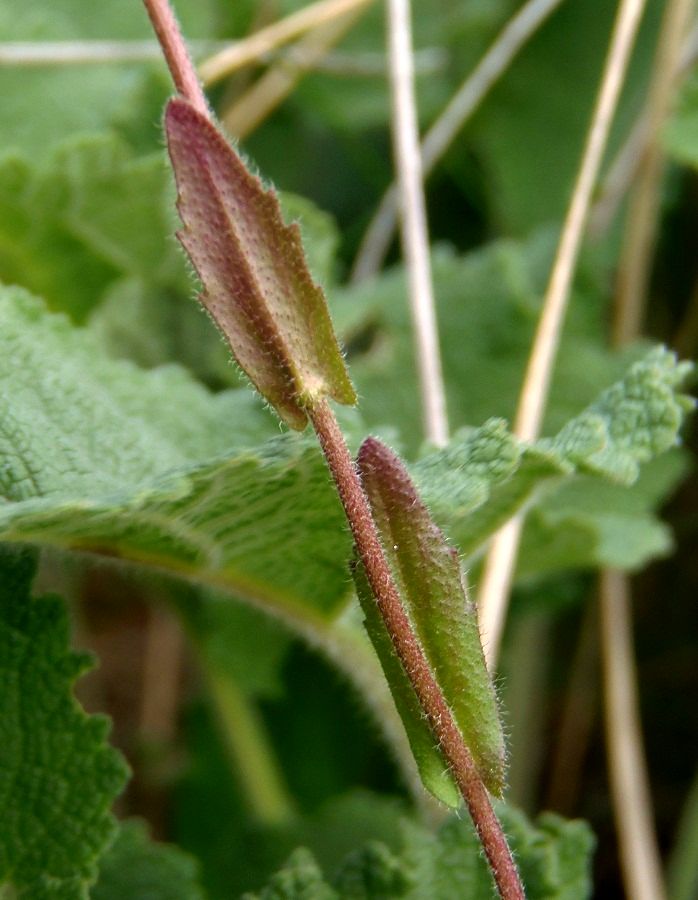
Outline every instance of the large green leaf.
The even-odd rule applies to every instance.
[[[0,715],[0,807],[4,811],[0,823],[0,891],[23,899],[87,900],[89,884],[96,878],[98,858],[115,835],[116,824],[108,809],[123,787],[127,772],[124,760],[106,741],[109,725],[104,717],[86,715],[72,695],[73,682],[92,665],[90,657],[69,650],[68,616],[61,600],[53,596],[31,598],[30,589],[36,563],[34,553],[0,546],[0,682],[3,700]]]
[[[0,507],[5,538],[45,540],[64,546],[105,551],[198,577],[260,599],[272,608],[287,606],[298,615],[333,606],[347,594],[345,564],[350,550],[338,504],[317,450],[305,440],[285,436],[254,450],[239,449],[274,431],[274,424],[244,391],[210,395],[180,370],[168,368],[146,373],[127,363],[105,359],[87,332],[72,329],[62,316],[45,316],[41,304],[15,289],[5,292],[0,309],[3,343],[3,432],[0,438],[0,493],[9,502]]]
[[[0,533],[5,539],[37,541],[119,555],[222,586],[311,624],[320,610],[337,609],[347,595],[346,564],[351,549],[339,507],[317,449],[309,442],[286,435],[258,445],[276,426],[247,393],[235,391],[212,396],[180,370],[170,367],[146,373],[127,363],[105,359],[88,332],[72,328],[61,316],[46,315],[40,303],[16,289],[4,291],[0,303],[0,378],[3,383],[0,491],[8,502],[0,506]],[[423,459],[414,470],[420,487],[437,520],[468,556],[478,552],[499,524],[537,496],[540,485],[590,470],[607,476],[636,475],[637,464],[673,443],[686,403],[673,393],[686,368],[676,367],[671,356],[657,351],[556,440],[521,449],[497,422],[455,439],[450,447]],[[622,512],[623,496],[619,491],[614,498]]]

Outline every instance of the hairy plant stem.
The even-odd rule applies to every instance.
[[[500,824],[495,814],[486,788],[456,724],[452,713],[431,671],[404,609],[383,550],[373,518],[354,463],[334,414],[326,400],[321,400],[308,411],[348,520],[360,558],[365,568],[368,580],[396,652],[415,692],[441,750],[468,808],[490,866],[499,893],[503,900],[526,900],[515,863]],[[180,93],[209,116],[208,108],[181,34],[167,0],[144,0],[173,75],[173,79]]]
[[[454,720],[453,716],[431,671],[404,609],[383,550],[370,508],[356,468],[334,414],[325,400],[308,411],[347,517],[357,550],[397,655],[413,687],[446,761],[466,803],[481,841],[502,898],[523,898],[524,894],[514,861],[484,785]]]
[[[203,114],[209,115],[208,105],[192,62],[183,39],[173,11],[168,0],[143,0],[144,4],[161,47],[178,93],[187,99]]]

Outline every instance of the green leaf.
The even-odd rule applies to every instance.
[[[200,299],[224,334],[238,363],[261,393],[289,425],[301,431],[307,423],[306,409],[326,395],[343,404],[354,405],[356,398],[335,338],[323,293],[307,269],[298,225],[285,226],[275,193],[265,190],[258,178],[252,175],[214,124],[184,99],[170,100],[165,117],[168,146],[178,188],[178,207],[185,228],[178,234],[205,287]]]
[[[73,682],[91,666],[91,658],[68,649],[68,621],[64,606],[56,596],[31,598],[29,592],[36,565],[36,554],[0,545],[0,681],[3,697],[0,721],[0,807],[4,810],[0,827],[0,888],[18,897],[87,900],[89,884],[96,878],[98,859],[114,836],[116,825],[108,809],[125,784],[127,769],[122,758],[106,741],[109,724],[104,717],[86,715],[72,695]]]
[[[42,304],[17,289],[0,289],[0,413],[5,427],[0,435],[0,493],[8,502],[0,504],[0,537],[113,554],[164,568],[234,592],[295,621],[297,627],[327,628],[328,618],[342,607],[348,592],[345,564],[352,552],[340,508],[315,445],[289,434],[252,449],[275,431],[274,422],[245,390],[212,395],[174,366],[145,373],[130,364],[106,359],[88,331],[73,328],[62,316],[48,315]],[[415,468],[418,485],[436,520],[469,558],[478,555],[497,526],[524,504],[544,500],[539,489],[570,477],[585,466],[582,445],[568,428],[564,446],[549,442],[540,447],[521,448],[496,421],[457,438],[446,450],[426,456]],[[590,471],[631,469],[633,428],[650,410],[656,416],[661,443],[657,443],[652,419],[643,425],[642,458],[671,441],[686,403],[673,397],[677,378],[686,368],[676,368],[670,354],[652,356],[630,383],[637,396],[616,391],[592,414],[594,440],[587,443]],[[618,410],[622,415],[623,433],[610,424]],[[625,495],[617,490],[613,500],[621,513]],[[585,565],[597,564],[591,551]]]
[[[474,900],[494,900],[497,894],[477,837],[468,819],[450,818],[435,834],[408,820],[403,820],[403,840],[401,850],[390,850],[382,843],[372,842],[351,854],[334,874],[324,874],[313,856],[306,848],[297,850],[283,869],[273,877],[268,888],[283,886],[290,892],[249,895],[249,900],[274,897],[307,900],[317,897],[340,897],[344,900],[452,900],[458,896]],[[590,864],[594,840],[586,822],[566,821],[554,814],[544,814],[532,825],[521,812],[499,804],[498,814],[504,825],[522,876],[528,900],[583,900],[592,895]]]
[[[245,894],[242,900],[339,900],[339,895],[327,884],[319,867],[311,853],[304,848],[297,848],[290,857],[285,867],[272,877],[267,886],[256,895]]]
[[[572,483],[578,475],[595,475],[593,491],[600,490],[606,501],[605,514],[623,516],[631,496],[625,489],[636,481],[642,464],[675,446],[683,419],[694,406],[693,400],[678,390],[692,368],[690,363],[678,363],[674,355],[659,346],[630,368],[624,378],[603,392],[597,400],[565,426],[556,437],[520,446],[518,452],[494,422],[456,438],[450,446],[428,455],[415,466],[417,480],[436,518],[469,559],[481,553],[489,537],[502,523],[528,505],[544,503],[550,521],[557,493],[542,493]],[[574,516],[571,496],[560,500],[569,520]],[[506,448],[497,467],[490,450],[499,446]],[[454,485],[453,468],[459,469],[464,490],[459,492]],[[603,486],[600,477],[618,485],[615,490]],[[591,555],[586,564],[602,564],[602,560]],[[549,554],[547,568],[556,563],[556,554]]]
[[[176,846],[150,841],[145,823],[135,820],[121,822],[114,842],[100,860],[98,880],[90,892],[90,900],[194,900],[204,900],[204,894],[198,883],[197,862]]]
[[[375,438],[368,438],[360,449],[358,463],[363,485],[404,607],[431,669],[483,780],[490,791],[500,795],[504,784],[505,748],[494,689],[486,667],[479,634],[476,609],[466,596],[457,551],[448,545],[443,534],[434,524],[399,458]],[[383,639],[375,640],[376,629],[380,628],[373,611],[375,599],[365,591],[365,576],[358,580],[359,594],[373,640],[383,662],[394,654]],[[408,735],[423,733],[413,747],[422,751],[431,735],[422,735],[427,726],[421,710],[408,709],[403,702],[399,707]],[[426,786],[445,801],[442,773],[434,786],[425,780]],[[396,686],[398,699],[404,697],[404,675]],[[386,676],[394,673],[394,663],[390,660],[386,672]]]
[[[284,610],[309,626],[325,622],[319,611],[335,608],[347,595],[346,561],[351,551],[341,512],[316,446],[295,435],[275,438],[257,450],[244,449],[275,430],[273,419],[256,408],[248,391],[212,395],[174,366],[145,373],[128,363],[106,359],[87,331],[72,328],[62,316],[47,316],[41,304],[17,289],[0,292],[0,377],[3,387],[0,404],[4,429],[0,436],[0,495],[11,502],[0,504],[0,534],[15,540],[32,540],[120,555],[188,575],[255,599],[268,610]]]
[[[658,519],[653,511],[668,497],[690,468],[687,453],[674,449],[644,465],[636,483],[628,487],[601,481],[591,476],[577,475],[544,495],[529,514],[524,531],[518,571],[520,575],[539,574],[554,570],[588,567],[593,564],[629,571],[638,570],[651,559],[665,555],[674,547],[670,528]]]

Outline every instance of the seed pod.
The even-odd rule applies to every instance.
[[[367,438],[360,449],[358,462],[363,485],[403,604],[423,652],[484,782],[491,792],[500,795],[504,784],[505,749],[494,688],[484,660],[475,607],[466,596],[457,551],[451,547],[420,499],[404,465],[391,450],[375,438]],[[451,803],[456,794],[444,781],[445,763],[434,762],[434,742],[404,674],[398,665],[381,619],[374,612],[375,604],[361,567],[357,565],[355,579],[371,637],[389,682],[426,786],[444,802]]]

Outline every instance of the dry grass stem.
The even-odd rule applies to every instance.
[[[162,50],[158,41],[148,40],[87,40],[78,41],[0,42],[0,67],[28,67],[80,65],[162,61]],[[190,50],[196,57],[228,45],[218,41],[190,41],[189,46]]]
[[[304,74],[317,66],[320,61],[336,43],[340,41],[362,13],[365,7],[361,7],[312,30],[296,44],[291,57],[278,63],[263,75],[233,104],[222,115],[223,122],[230,133],[239,139],[244,139],[262,123],[293,91]]]
[[[622,873],[627,895],[635,900],[661,900],[665,896],[651,815],[652,808],[639,718],[635,668],[632,645],[629,595],[627,578],[623,573],[608,570],[601,573],[600,585],[601,633],[607,748],[611,791],[619,838]]]
[[[591,198],[637,31],[645,4],[644,0],[621,0],[617,14],[600,88],[587,137],[581,163],[564,223],[521,391],[513,430],[520,439],[531,442],[539,435],[572,279],[583,235]],[[498,652],[516,561],[521,525],[510,523],[495,536],[486,560],[479,597],[481,625],[487,647],[488,663],[493,666]]]
[[[393,112],[392,123],[394,151],[397,166],[402,222],[402,242],[408,272],[409,292],[426,438],[438,446],[444,445],[448,439],[448,426],[431,269],[416,108],[409,0],[388,0],[388,34],[391,92]]]
[[[424,178],[429,174],[467,121],[477,109],[492,87],[506,70],[520,50],[545,20],[560,4],[563,0],[529,0],[518,13],[508,22],[477,66],[462,84],[425,136],[421,146],[421,157]],[[364,236],[352,270],[352,281],[360,281],[379,271],[386,256],[396,228],[398,211],[398,187],[393,183],[386,191]]]
[[[373,0],[319,0],[273,24],[261,29],[242,41],[236,42],[203,62],[199,68],[200,76],[207,87],[211,86],[245,65],[258,61],[271,51],[292,40],[307,31],[321,26],[352,11],[367,5]]]
[[[616,317],[614,329],[619,340],[624,341],[638,334],[641,328],[653,258],[659,208],[663,165],[660,131],[671,105],[680,69],[681,44],[694,5],[693,0],[670,0],[666,8],[660,34],[647,105],[647,139],[641,155],[627,214],[627,222],[618,270]]]
[[[624,883],[627,895],[640,900],[662,900],[665,896],[661,870],[661,861],[654,826],[648,776],[643,744],[633,647],[629,584],[627,576],[620,572],[603,571],[600,580],[600,634],[603,658],[606,734],[610,781]],[[620,261],[612,339],[617,346],[637,337],[640,333],[656,231],[663,163],[659,133],[668,112],[681,69],[683,36],[693,7],[692,0],[670,0],[665,9],[643,124],[644,142],[631,201]]]
[[[628,136],[610,165],[600,190],[590,212],[588,232],[595,239],[602,238],[614,220],[622,201],[635,181],[645,152],[645,147],[652,138],[647,105],[645,105],[636,120]],[[679,65],[676,75],[676,82],[682,81],[689,73],[698,59],[698,27],[694,27],[685,40],[680,54]]]

